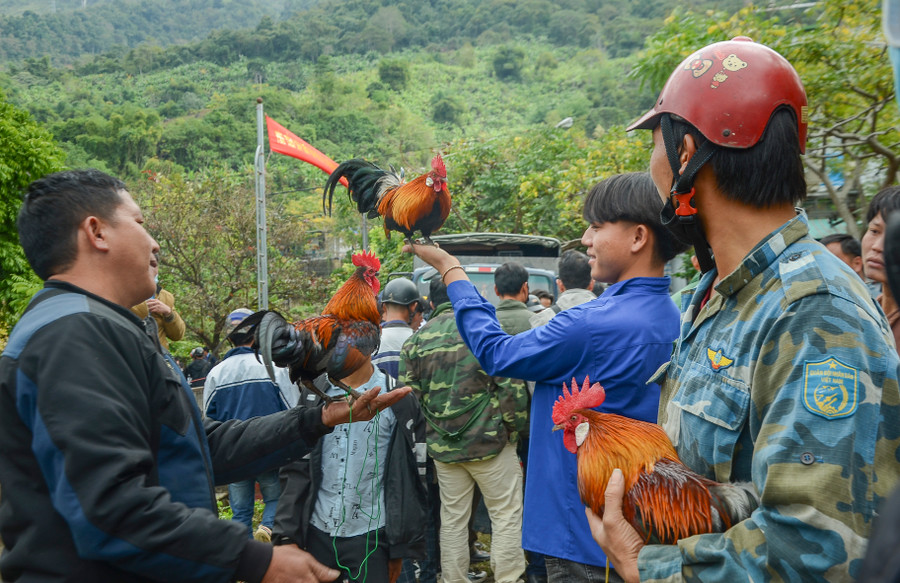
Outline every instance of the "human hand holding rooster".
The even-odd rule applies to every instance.
[[[408,253],[412,253],[416,255],[425,262],[435,268],[442,277],[444,283],[447,285],[454,281],[468,279],[467,275],[463,269],[456,269],[455,267],[460,265],[459,260],[448,252],[434,245],[428,245],[408,243],[403,246],[402,251]]]
[[[645,546],[641,536],[631,525],[623,515],[622,506],[625,493],[625,483],[621,470],[614,469],[605,492],[605,508],[602,519],[588,507],[584,507],[593,538],[603,550],[616,572],[628,583],[640,581],[637,561],[640,550]]]

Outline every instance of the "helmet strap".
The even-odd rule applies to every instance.
[[[715,152],[715,147],[711,141],[706,140],[688,162],[684,172],[679,171],[681,167],[670,116],[664,113],[659,120],[665,149],[672,171],[673,177],[669,200],[661,212],[661,221],[666,227],[680,235],[680,238],[693,245],[702,272],[706,273],[715,267],[712,253],[697,215],[697,209],[694,203],[695,190],[693,184],[697,173]]]

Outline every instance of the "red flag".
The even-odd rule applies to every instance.
[[[270,149],[275,152],[296,158],[316,166],[329,174],[335,170],[338,164],[323,153],[270,118],[266,116],[267,129],[270,143]],[[342,177],[340,181],[344,186],[348,186],[348,180]]]

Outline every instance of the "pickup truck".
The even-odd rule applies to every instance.
[[[497,267],[507,262],[515,262],[524,266],[529,273],[529,287],[532,292],[542,289],[552,294],[555,299],[558,294],[556,283],[556,274],[561,244],[559,240],[549,237],[503,233],[462,233],[432,236],[432,240],[439,246],[458,258],[469,278],[476,286],[480,293],[495,306],[500,302],[494,292],[493,274]],[[428,300],[430,279],[437,275],[436,271],[415,256],[413,273],[409,276],[419,289],[420,295]]]

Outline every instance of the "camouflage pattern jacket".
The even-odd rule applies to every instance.
[[[404,343],[399,370],[400,383],[412,386],[427,421],[426,434],[429,455],[438,462],[451,463],[489,459],[500,453],[507,443],[516,443],[520,433],[527,431],[528,393],[524,381],[489,376],[482,369],[475,358],[463,342],[458,331],[451,304],[448,302],[437,306],[428,322]]]
[[[679,456],[691,469],[718,481],[752,481],[761,496],[761,505],[750,517],[722,534],[694,536],[673,546],[648,545],[641,550],[638,562],[642,581],[852,581],[858,574],[877,507],[899,481],[900,397],[898,390],[898,357],[888,324],[862,282],[838,259],[810,237],[803,214],[785,224],[757,246],[734,272],[722,279],[704,307],[700,303],[716,276],[715,271],[705,274],[693,296],[684,297],[680,338],[667,369],[660,404],[660,420],[676,447]]]

